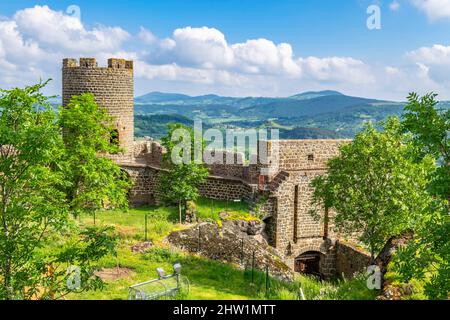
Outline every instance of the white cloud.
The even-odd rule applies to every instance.
[[[194,66],[211,69],[219,67],[226,67],[232,65],[234,60],[233,52],[226,42],[224,34],[214,28],[203,27],[199,28],[186,27],[177,29],[173,32],[172,38],[173,42],[167,53],[163,52],[168,58],[187,66]]]
[[[149,30],[141,26],[140,29],[139,35],[138,35],[140,40],[144,43],[147,44],[153,44],[157,42],[158,40],[156,36]]]
[[[447,85],[447,91],[450,86],[450,46],[446,46],[437,44],[430,47],[423,47],[413,51],[409,52],[405,55],[423,68],[427,73],[430,80],[443,85]]]
[[[268,39],[251,39],[241,43],[228,44],[224,34],[215,28],[203,27],[199,28],[187,27],[174,30],[172,38],[160,41],[160,49],[150,54],[147,60],[148,64],[159,64],[163,65],[174,64],[184,67],[227,71],[231,74],[241,74],[248,77],[252,75],[276,75],[282,77],[299,79],[303,76],[318,80],[337,81],[347,81],[365,83],[371,78],[367,67],[362,61],[346,57],[334,57],[320,58],[316,57],[300,58],[295,59],[291,44],[285,43],[276,44]]]
[[[433,90],[439,92],[450,92],[450,47],[442,45],[420,48],[407,54],[406,64],[401,66],[376,66],[351,56],[296,56],[290,43],[275,43],[269,39],[259,38],[230,44],[223,33],[215,28],[190,26],[176,29],[169,37],[159,38],[148,29],[141,27],[139,33],[132,37],[127,31],[119,27],[101,26],[88,27],[77,18],[51,9],[47,6],[37,6],[18,11],[12,17],[0,19],[0,88],[36,83],[40,79],[55,78],[49,89],[51,94],[60,94],[61,58],[68,57],[92,56],[97,58],[100,65],[104,65],[109,57],[121,57],[134,60],[137,94],[155,90],[164,91],[176,91],[194,94],[215,93],[229,95],[243,95],[285,96],[308,90],[336,89],[348,94],[386,98],[403,99],[410,90]]]
[[[50,85],[50,89],[54,94],[60,87],[60,62],[62,58],[66,57],[110,55],[115,52],[121,52],[123,43],[129,38],[129,33],[118,27],[97,26],[91,29],[87,29],[78,18],[67,15],[62,12],[52,10],[47,6],[36,6],[31,8],[17,11],[13,17],[0,19],[0,87],[5,88],[35,83],[41,79],[54,78],[55,80]]]
[[[68,50],[83,53],[89,53],[97,51],[110,51],[119,49],[125,40],[129,39],[129,34],[120,27],[113,27],[97,26],[88,31],[77,17],[67,15],[62,12],[52,10],[47,6],[38,6],[18,11],[14,16],[14,20],[17,24],[18,28],[25,36],[29,36],[37,40],[44,46],[54,49]]]
[[[259,73],[264,72],[274,74],[285,74],[294,76],[301,74],[301,69],[299,65],[294,62],[291,44],[283,43],[276,45],[273,42],[266,39],[258,39],[256,40],[248,40],[244,43],[238,43],[231,46],[231,47],[236,58],[237,67],[246,72],[253,73]]]
[[[393,11],[398,11],[400,8],[400,3],[398,1],[394,0],[395,1],[392,1],[389,5],[390,10]]]
[[[436,20],[444,18],[450,18],[450,0],[410,0],[418,9],[422,11],[427,15],[430,20]]]
[[[299,59],[300,64],[307,75],[312,78],[320,81],[343,82],[363,84],[368,84],[374,81],[373,77],[369,68],[363,61],[357,60],[350,57],[333,57],[325,58],[309,57],[304,59]]]
[[[407,56],[415,61],[425,63],[423,64],[442,65],[450,64],[450,46],[446,46],[437,44],[430,47],[422,47],[416,50],[407,53]]]

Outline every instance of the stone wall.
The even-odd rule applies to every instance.
[[[166,239],[169,243],[187,251],[201,254],[211,259],[233,263],[242,267],[252,268],[252,264],[258,270],[264,272],[267,265],[270,275],[283,280],[293,280],[293,272],[288,266],[284,264],[278,252],[261,240],[260,234],[249,234],[245,226],[248,222],[241,220],[242,221],[222,221],[222,228],[215,223],[201,223],[191,228],[179,231],[172,232]],[[253,261],[253,254],[255,260]]]
[[[320,252],[320,272],[327,278],[334,276],[336,271],[336,255],[329,238],[333,238],[335,234],[331,224],[324,224],[323,219],[326,211],[322,209],[317,213],[323,218],[318,221],[310,214],[313,189],[310,185],[311,181],[316,177],[325,173],[325,170],[306,170],[302,171],[289,171],[289,173],[279,174],[272,182],[270,196],[276,198],[276,205],[267,210],[273,210],[271,214],[272,218],[267,221],[267,229],[272,230],[268,234],[277,250],[282,253],[288,266],[294,268],[296,258],[307,251]],[[327,212],[328,216],[332,216],[332,213]]]
[[[327,165],[327,161],[331,158],[339,154],[339,147],[344,144],[348,143],[352,140],[279,140],[278,143],[272,141],[266,142],[270,146],[266,147],[268,154],[268,159],[271,163],[271,166],[276,166],[277,168],[274,172],[285,171],[312,170],[325,169]]]
[[[225,200],[230,201],[239,200],[247,202],[251,202],[254,194],[254,189],[244,181],[237,179],[211,176],[207,178],[206,182],[201,185],[199,189],[200,194],[204,197],[212,199],[221,200]]]
[[[354,246],[348,243],[345,243],[341,241],[337,241],[336,246],[336,269],[337,275],[347,278],[352,278],[355,273],[363,271],[370,265],[370,254],[361,249]]]
[[[130,206],[152,205],[156,203],[158,199],[158,190],[157,185],[159,170],[154,168],[149,167],[145,165],[133,164],[122,164],[121,167],[129,176],[133,182],[133,186],[129,193],[129,198]]]
[[[93,94],[98,105],[107,108],[109,114],[115,118],[115,124],[119,138],[120,146],[127,152],[132,152],[133,148],[134,132],[134,91],[133,68],[133,62],[122,59],[108,59],[108,67],[98,67],[96,60],[93,58],[81,58],[79,62],[74,59],[64,59],[62,71],[62,87],[63,105],[67,106],[72,96],[87,93]]]
[[[145,205],[158,203],[161,199],[158,187],[158,179],[161,169],[159,168],[137,163],[122,163],[121,168],[128,173],[134,183],[132,188],[129,193],[130,204],[133,206]],[[230,201],[239,200],[247,202],[251,202],[254,193],[254,189],[243,181],[235,179],[210,176],[199,188],[199,194],[203,197],[219,200],[225,200]]]
[[[277,186],[277,189],[272,190],[272,195],[277,197],[276,217],[277,225],[277,235],[276,247],[286,249],[289,244],[295,249],[297,240],[312,238],[322,238],[325,234],[323,221],[316,221],[310,213],[312,196],[313,190],[310,183],[315,177],[324,173],[324,170],[312,170],[310,171],[302,171],[290,172],[288,177]],[[326,212],[323,210],[319,213],[323,216]],[[297,200],[294,198],[297,194]],[[330,235],[330,229],[327,234]]]

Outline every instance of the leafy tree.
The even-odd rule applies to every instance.
[[[436,161],[438,165],[432,173],[432,177],[430,187],[431,192],[445,199],[450,199],[450,109],[440,111],[437,107],[436,94],[432,93],[420,97],[415,93],[411,93],[408,97],[408,103],[405,108],[402,124],[405,131],[411,133],[414,137],[413,141],[415,149],[415,154],[418,160],[431,155]]]
[[[417,162],[426,157],[432,156],[437,164],[436,169],[430,172],[430,182],[427,189],[435,198],[427,213],[423,215],[419,221],[415,230],[415,238],[408,246],[400,250],[394,262],[395,270],[399,272],[404,281],[408,281],[414,278],[422,280],[425,284],[425,292],[432,299],[447,299],[450,295],[450,220],[448,199],[450,199],[450,146],[449,142],[450,122],[450,110],[437,110],[436,94],[430,93],[420,98],[416,93],[411,93],[408,97],[408,104],[405,108],[406,112],[403,119],[403,127],[406,132],[410,132],[414,137],[413,141]]]
[[[204,147],[204,143],[202,139],[197,146],[194,141],[194,130],[181,124],[169,124],[168,129],[168,135],[162,139],[162,143],[167,152],[164,154],[163,161],[164,166],[167,171],[163,171],[160,176],[159,189],[164,201],[171,203],[177,203],[179,210],[179,222],[182,223],[182,216],[183,208],[186,208],[187,201],[195,201],[199,195],[198,187],[208,176],[208,171],[201,161],[194,161],[195,148],[199,148],[200,154],[202,154]],[[181,160],[183,157],[186,161],[173,161],[177,156]]]
[[[92,274],[91,263],[112,250],[114,246],[114,239],[109,230],[95,228],[79,232],[73,225],[70,215],[65,191],[69,188],[71,181],[67,179],[61,169],[65,155],[65,150],[60,130],[53,110],[39,90],[47,83],[43,83],[22,89],[2,90],[0,96],[0,282],[0,299],[54,298],[57,293],[70,291],[65,282],[71,275],[66,272],[66,267],[72,264],[80,265],[80,284],[76,289],[80,291],[98,288],[100,283]],[[77,245],[66,243],[58,236],[62,233],[77,239]],[[59,240],[58,250],[47,252],[44,248]],[[55,268],[63,270],[55,277]]]
[[[313,196],[314,211],[317,216],[317,208],[324,206],[335,210],[334,221],[336,229],[347,234],[356,234],[361,242],[369,248],[373,260],[389,238],[414,227],[415,218],[427,208],[432,198],[424,191],[428,182],[428,174],[433,168],[433,163],[429,157],[425,157],[419,162],[414,162],[411,155],[411,142],[408,136],[401,133],[399,119],[391,118],[384,125],[384,131],[377,131],[370,123],[362,132],[357,135],[352,143],[342,146],[340,156],[330,160],[328,174],[324,176],[320,176],[313,180],[312,185],[315,189]]]
[[[120,207],[124,208],[128,206],[127,192],[131,186],[131,182],[123,171],[108,157],[98,155],[105,155],[109,153],[116,153],[121,151],[115,141],[116,137],[112,119],[104,108],[100,108],[96,103],[92,94],[85,93],[79,96],[73,96],[66,108],[60,108],[59,121],[64,133],[65,153],[63,157],[63,169],[65,178],[71,182],[66,188],[67,199],[71,212],[77,214],[81,212],[94,212],[105,207],[114,208]]]

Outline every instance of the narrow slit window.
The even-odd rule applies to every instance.
[[[314,155],[313,154],[309,154],[308,157],[308,161],[314,161]]]
[[[298,234],[297,230],[298,226],[298,197],[299,189],[298,185],[295,185],[294,194],[294,214],[293,233],[293,242],[296,243],[297,243]]]
[[[117,129],[113,130],[112,129],[110,136],[110,142],[112,145],[119,146],[119,133]]]

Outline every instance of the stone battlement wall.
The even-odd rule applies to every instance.
[[[249,165],[244,163],[243,154],[238,152],[235,153],[226,151],[212,151],[211,154],[215,161],[210,164],[206,164],[207,167],[211,176],[222,177],[229,179],[238,179],[250,183],[257,183],[258,169],[256,165]],[[149,141],[134,141],[133,153],[134,161],[141,163],[146,163],[152,166],[161,167],[162,165],[163,156],[166,152],[164,148],[160,143],[151,140]],[[231,164],[226,163],[232,159]]]

